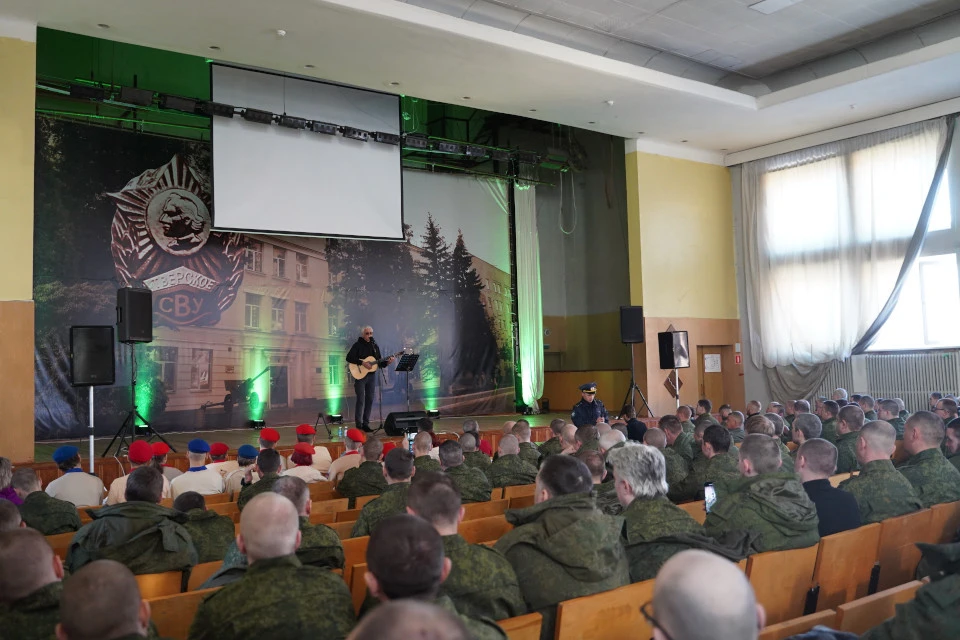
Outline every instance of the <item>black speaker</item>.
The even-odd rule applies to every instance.
[[[407,412],[393,412],[388,415],[384,422],[384,428],[386,435],[391,437],[400,436],[417,429],[417,423],[422,419],[427,417],[426,411],[409,411]]]
[[[620,335],[622,343],[644,343],[644,319],[642,306],[620,306]]]
[[[117,289],[117,331],[118,341],[124,343],[147,343],[152,342],[152,290],[144,288],[127,288]]]
[[[671,331],[658,333],[660,369],[669,369],[690,368],[690,359],[688,341],[688,335],[686,331]]]
[[[76,386],[88,386],[111,385],[115,383],[114,327],[108,325],[104,326],[70,326],[70,365],[71,385]]]

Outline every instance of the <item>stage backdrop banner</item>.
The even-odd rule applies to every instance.
[[[214,232],[211,228],[210,150],[207,144],[143,135],[37,117],[34,292],[36,307],[36,435],[38,440],[80,437],[87,432],[87,390],[72,388],[69,377],[69,326],[115,323],[116,289],[125,286],[146,286],[153,291],[154,342],[117,348],[117,385],[95,389],[97,435],[112,435],[136,401],[139,412],[159,431],[188,431],[244,427],[260,417],[271,425],[314,423],[319,413],[339,413],[352,422],[355,397],[344,356],[364,325],[372,325],[383,355],[403,350],[421,354],[417,369],[408,376],[384,370],[371,422],[395,410],[429,408],[451,416],[503,412],[514,409],[514,344],[510,294],[509,223],[487,186],[470,177],[404,172],[405,242],[339,240]],[[137,384],[131,394],[132,350],[136,350]],[[242,184],[237,190],[271,189],[266,184]]]

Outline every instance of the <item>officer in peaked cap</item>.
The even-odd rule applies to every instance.
[[[594,424],[600,420],[605,421],[608,419],[608,414],[602,402],[596,398],[597,386],[595,382],[591,382],[580,385],[579,389],[583,398],[574,406],[571,416],[572,421],[575,426],[580,427],[589,424]]]

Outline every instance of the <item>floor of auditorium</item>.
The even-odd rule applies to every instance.
[[[258,431],[253,429],[231,429],[224,430],[171,432],[163,433],[163,437],[177,450],[185,451],[188,440],[202,438],[210,442],[218,441],[226,443],[233,450],[243,444],[257,444]],[[500,415],[444,417],[434,420],[435,432],[459,431],[464,420],[471,418],[478,420],[481,431],[499,431],[505,421],[522,418],[518,414]],[[35,446],[35,460],[39,462],[51,460],[52,453],[56,448],[65,444],[72,444],[79,447],[82,453],[86,454],[89,444],[89,439],[63,440],[37,442]],[[532,426],[548,426],[553,419],[560,418],[569,419],[569,413],[546,413],[526,417]],[[291,445],[296,442],[294,430],[296,425],[272,425],[281,435],[280,445]],[[338,441],[338,425],[329,425],[333,436],[329,438],[321,423],[317,431],[317,441]],[[95,452],[99,457],[112,437],[95,437]],[[345,423],[346,428],[354,425]]]

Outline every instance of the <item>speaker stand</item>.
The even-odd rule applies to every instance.
[[[624,401],[620,404],[623,406],[628,404],[636,410],[635,399],[635,393],[640,395],[641,402],[641,406],[646,408],[649,417],[656,417],[649,405],[642,391],[635,382],[635,368],[634,347],[633,343],[630,344],[631,364],[631,376],[630,385],[625,396]]]
[[[94,386],[88,386],[88,401],[89,423],[89,459],[90,473],[94,475],[94,392]]]
[[[152,428],[147,420],[139,413],[136,402],[136,356],[134,343],[127,343],[130,348],[131,359],[131,409],[126,416],[121,426],[105,449],[101,457],[105,457],[116,442],[117,448],[116,455],[129,447],[128,439],[132,443],[136,438],[138,418],[142,423],[141,429],[148,434],[148,441],[156,437],[170,447],[171,451],[176,452],[175,448],[161,435]]]

